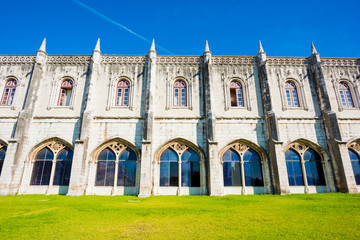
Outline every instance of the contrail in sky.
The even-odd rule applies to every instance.
[[[150,40],[135,32],[123,25],[102,14],[94,9],[81,2],[77,0],[72,0],[73,2],[86,9],[102,18],[115,25],[125,30],[146,42],[151,43],[151,40]],[[158,45],[155,46],[161,49],[170,54],[175,54],[170,51]]]

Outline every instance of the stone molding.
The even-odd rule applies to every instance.
[[[0,63],[34,63],[36,58],[36,56],[34,55],[10,55],[8,56],[0,56]]]

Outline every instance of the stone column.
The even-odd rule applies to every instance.
[[[38,90],[43,77],[47,57],[46,48],[46,39],[44,39],[40,48],[37,52],[37,55],[30,79],[27,95],[25,99],[25,103],[23,108],[20,112],[18,117],[14,134],[8,145],[0,180],[0,195],[17,194],[21,184],[29,184],[21,182],[25,164],[29,161],[28,156],[30,143],[29,138],[30,128],[32,123],[35,107],[38,97]]]
[[[216,121],[214,109],[214,102],[213,95],[212,91],[215,91],[212,86],[213,85],[211,55],[207,40],[203,56],[204,60],[203,72],[204,94],[206,121],[207,150],[208,163],[209,183],[209,192],[211,196],[223,196],[223,186],[222,167],[220,162],[219,155],[218,143],[216,140]]]
[[[154,99],[156,79],[156,66],[157,52],[156,54],[154,39],[153,41],[148,56],[146,68],[146,78],[143,80],[146,81],[146,91],[145,95],[146,97],[145,106],[144,135],[142,143],[141,158],[140,183],[139,197],[147,197],[151,196],[152,192],[153,183],[152,178],[152,170],[153,164],[156,164],[156,159],[153,159],[152,144],[153,125],[154,117]]]
[[[316,50],[312,42],[311,49],[312,54],[309,58],[310,66],[311,79],[314,83],[320,104],[320,107],[323,117],[325,132],[327,140],[327,144],[334,171],[336,188],[341,192],[357,193],[357,189],[355,179],[351,167],[348,150],[345,143],[342,140],[338,120],[336,113],[332,111],[329,95],[328,95],[323,71],[321,66],[320,55]]]
[[[85,194],[85,189],[92,188],[94,182],[89,183],[88,180],[89,176],[89,172],[91,161],[91,154],[89,146],[90,137],[91,135],[93,115],[95,103],[94,95],[96,94],[96,83],[100,77],[101,65],[100,39],[98,39],[96,46],[92,54],[91,60],[87,74],[85,90],[84,93],[86,97],[82,105],[83,106],[80,119],[81,121],[80,136],[75,142],[74,152],[71,173],[68,195],[73,196],[77,196]]]
[[[262,102],[266,125],[267,140],[269,153],[270,163],[271,161],[272,180],[275,194],[285,194],[289,193],[289,188],[287,174],[286,164],[285,159],[285,155],[282,148],[282,143],[279,139],[277,119],[275,112],[273,111],[272,102],[268,77],[266,62],[266,54],[263,49],[260,40],[259,42],[259,52],[257,56],[257,62],[258,74],[260,85],[262,97]]]

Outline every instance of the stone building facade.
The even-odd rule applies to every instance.
[[[310,57],[267,57],[259,41],[258,56],[212,56],[207,43],[203,56],[181,56],[157,55],[154,41],[148,55],[139,56],[102,55],[98,41],[92,55],[47,55],[45,39],[35,56],[0,56],[0,167],[0,195],[21,194],[116,195],[129,194],[144,197],[152,195],[168,195],[207,194],[215,196],[230,194],[276,194],[330,192],[337,191],[355,193],[360,191],[360,102],[359,91],[360,59],[350,58],[321,58],[312,44]]]

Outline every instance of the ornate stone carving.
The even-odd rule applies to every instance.
[[[214,65],[219,64],[251,64],[251,65],[256,63],[256,61],[254,57],[227,57],[217,56],[213,56],[212,58],[212,62]]]
[[[183,153],[184,152],[188,149],[188,148],[189,147],[184,144],[178,143],[174,143],[169,146],[173,149],[181,156]]]
[[[48,56],[47,59],[47,63],[87,63],[90,61],[91,57],[90,55],[74,56],[68,55],[67,57],[66,55],[62,56],[58,56],[54,55],[56,56]]]
[[[127,148],[125,145],[119,142],[113,142],[108,145],[108,147],[114,151],[117,156],[119,156],[121,152]]]
[[[106,56],[102,56],[101,61],[103,63],[144,63],[147,61],[147,57],[145,56],[110,56],[104,55]]]
[[[290,147],[296,151],[302,156],[303,156],[303,155],[309,147],[303,144],[297,143],[292,143]]]
[[[323,58],[325,57],[321,58],[321,62],[323,66],[359,66],[360,64],[360,59],[352,58]]]
[[[203,60],[201,56],[158,56],[157,59],[157,64],[169,63],[182,64],[198,64],[203,62]]]
[[[47,146],[47,147],[51,149],[55,155],[65,148],[66,146],[61,143],[54,141],[52,141],[48,143]]]
[[[0,63],[33,63],[35,60],[36,56],[0,56]]]
[[[272,57],[268,57],[267,62],[268,65],[306,65],[308,62],[308,58],[297,58],[293,57],[293,58]]]
[[[238,152],[241,156],[249,149],[249,147],[243,144],[240,143],[236,143],[232,145],[231,148],[232,148]]]
[[[356,142],[354,142],[350,144],[349,147],[350,148],[355,151],[359,154],[360,154],[360,143]]]

